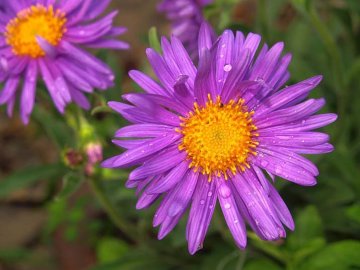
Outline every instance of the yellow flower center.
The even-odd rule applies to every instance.
[[[244,171],[246,167],[250,167],[247,161],[249,154],[256,155],[255,149],[258,143],[255,139],[258,135],[256,132],[256,126],[254,125],[251,117],[254,112],[247,112],[242,99],[236,101],[232,100],[226,104],[222,104],[220,97],[217,97],[216,103],[212,101],[209,95],[209,100],[204,107],[200,108],[198,104],[194,102],[194,109],[186,118],[180,117],[182,127],[176,130],[183,135],[182,141],[178,148],[182,151],[186,151],[188,159],[191,161],[190,166],[194,171],[198,171],[209,176],[209,182],[212,176],[222,176],[226,179],[240,170]]]
[[[28,56],[35,58],[45,56],[45,53],[38,43],[36,37],[41,37],[53,46],[57,46],[66,30],[64,26],[66,22],[65,14],[59,10],[54,11],[53,6],[46,7],[42,5],[37,4],[18,12],[17,16],[7,24],[5,35],[7,44],[11,46],[14,54],[21,56]]]

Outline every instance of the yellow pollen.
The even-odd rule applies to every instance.
[[[41,37],[53,46],[57,46],[66,30],[65,25],[66,21],[65,14],[59,10],[54,11],[53,6],[44,7],[43,5],[37,4],[18,12],[17,16],[8,23],[6,27],[5,36],[7,44],[11,46],[14,54],[21,56],[28,56],[35,58],[45,56],[45,53],[38,43],[36,37]]]
[[[197,103],[194,103],[194,108],[186,118],[180,117],[181,123],[180,128],[176,130],[184,136],[178,150],[185,151],[190,162],[189,166],[195,171],[199,171],[208,176],[210,182],[213,176],[222,176],[227,179],[239,171],[243,171],[250,166],[247,161],[249,155],[256,155],[255,149],[259,143],[256,141],[257,133],[257,129],[252,120],[252,116],[254,112],[248,112],[244,104],[244,100],[240,99],[237,101],[232,100],[226,104],[222,104],[220,97],[217,97],[216,102],[213,102],[209,95],[209,100],[204,107],[200,107]]]

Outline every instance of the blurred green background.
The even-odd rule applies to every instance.
[[[332,136],[336,151],[330,154],[310,158],[319,166],[320,172],[317,187],[300,187],[277,178],[276,185],[295,218],[296,226],[295,232],[289,232],[287,239],[274,242],[262,242],[249,230],[248,249],[241,251],[236,248],[220,212],[216,212],[202,250],[194,256],[188,255],[185,237],[186,216],[171,234],[162,241],[156,239],[156,230],[151,226],[155,207],[142,211],[135,211],[136,197],[133,190],[125,190],[124,185],[128,172],[101,170],[97,168],[93,177],[86,177],[83,171],[84,159],[83,148],[88,142],[99,141],[105,146],[105,158],[118,152],[110,143],[113,132],[125,123],[119,116],[109,111],[105,105],[107,100],[120,100],[121,93],[140,90],[127,78],[127,71],[134,68],[150,72],[143,49],[149,45],[148,31],[151,26],[156,26],[159,33],[168,35],[169,27],[164,17],[157,15],[155,7],[157,0],[114,0],[112,6],[120,9],[118,24],[127,26],[129,31],[124,38],[133,45],[130,51],[120,53],[101,51],[96,53],[112,66],[117,76],[116,86],[104,94],[91,96],[94,109],[75,120],[71,115],[77,108],[70,107],[65,118],[55,112],[45,91],[39,91],[39,101],[30,125],[23,127],[18,118],[7,119],[3,107],[0,111],[0,270],[50,269],[81,270],[174,269],[299,270],[360,269],[360,62],[360,0],[218,0],[205,11],[206,16],[220,33],[224,28],[260,33],[269,45],[279,41],[285,41],[285,50],[293,54],[290,84],[317,74],[324,74],[324,80],[312,95],[316,97],[324,96],[328,102],[323,112],[338,112],[339,120],[323,130]],[[77,161],[71,166],[65,163],[70,159]],[[151,43],[157,42],[152,31]]]

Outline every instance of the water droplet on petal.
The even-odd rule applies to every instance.
[[[228,203],[227,203],[224,205],[225,209],[230,209],[231,207],[232,206]]]
[[[231,71],[232,67],[232,65],[228,64],[227,63],[224,67],[224,71],[227,72]]]
[[[226,199],[227,198],[231,195],[231,189],[227,186],[228,185],[224,183],[220,185],[219,190],[220,196],[221,196]]]
[[[261,166],[265,167],[264,168],[268,166],[269,162],[265,160],[262,160],[261,162]]]
[[[201,200],[200,203],[202,205],[206,204],[205,203],[205,200]]]
[[[281,166],[276,166],[275,171],[276,174],[280,174],[282,171],[282,170]]]
[[[213,193],[212,192],[208,192],[208,197],[211,197]]]
[[[240,223],[238,222],[240,221],[236,219],[235,221],[234,219],[234,224]]]
[[[255,203],[252,201],[250,202],[246,205],[250,208],[255,206]]]

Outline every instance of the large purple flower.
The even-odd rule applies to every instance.
[[[102,165],[108,168],[119,168],[139,166],[131,172],[126,186],[130,188],[137,187],[137,192],[141,194],[137,204],[138,209],[146,208],[158,199],[162,200],[155,215],[153,225],[160,226],[159,239],[165,237],[174,227],[190,205],[186,234],[191,255],[202,246],[216,203],[218,202],[237,245],[243,249],[247,244],[245,222],[264,240],[274,240],[286,236],[284,225],[293,231],[294,225],[290,212],[267,176],[278,176],[300,185],[311,186],[316,184],[316,177],[319,173],[317,167],[300,154],[319,154],[332,152],[328,134],[312,131],[336,120],[336,114],[313,115],[325,105],[324,99],[306,99],[308,95],[321,81],[321,76],[316,76],[291,86],[283,87],[289,77],[288,66],[291,59],[291,54],[282,55],[284,43],[278,43],[269,49],[266,44],[256,55],[261,37],[252,33],[245,36],[240,32],[224,31],[217,41],[212,40],[209,27],[204,24],[199,33],[199,66],[195,66],[179,40],[173,36],[170,42],[164,39],[162,45],[163,57],[151,49],[147,49],[147,55],[160,84],[138,71],[130,71],[130,77],[148,93],[127,94],[122,97],[129,103],[109,102],[110,107],[134,124],[120,129],[116,132],[114,143],[127,151],[107,160]]]
[[[166,14],[167,18],[171,21],[172,25],[172,34],[179,38],[189,53],[192,58],[195,59],[197,52],[197,43],[199,30],[201,25],[205,20],[202,11],[205,6],[213,2],[213,0],[163,0],[158,6],[158,10]]]
[[[3,0],[0,11],[0,83],[5,84],[0,94],[0,104],[8,104],[8,114],[12,115],[13,109],[17,95],[17,90],[22,82],[22,89],[20,97],[20,111],[23,122],[27,124],[34,105],[37,77],[42,77],[53,100],[57,109],[63,113],[66,105],[73,101],[83,108],[89,108],[89,103],[84,93],[93,92],[94,88],[104,90],[112,86],[114,77],[110,68],[105,64],[79,47],[124,49],[128,48],[127,43],[113,39],[127,30],[122,27],[113,27],[113,20],[118,12],[114,11],[101,19],[95,20],[106,8],[111,0],[98,1],[94,0],[25,0],[21,1]]]

